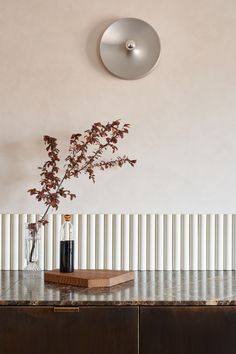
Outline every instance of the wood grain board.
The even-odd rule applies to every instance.
[[[134,272],[132,271],[103,270],[76,270],[72,273],[62,273],[57,269],[50,271],[46,271],[44,274],[44,280],[47,282],[52,282],[56,283],[76,286],[81,287],[91,288],[100,287],[109,287],[129,281],[134,280]]]

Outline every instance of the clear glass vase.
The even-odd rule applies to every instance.
[[[38,223],[27,223],[25,226],[25,255],[27,264],[24,270],[27,271],[33,272],[37,272],[41,271],[41,269],[39,265],[39,260],[40,242],[41,238],[40,237],[39,230],[40,228]]]

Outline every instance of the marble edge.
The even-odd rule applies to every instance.
[[[101,301],[92,300],[70,301],[72,300],[66,301],[62,301],[58,300],[54,301],[36,300],[0,300],[0,307],[3,306],[50,306],[54,307],[59,306],[147,306],[145,307],[152,306],[171,306],[169,307],[178,306],[236,306],[236,300],[224,299],[226,300],[185,300],[179,300],[155,301],[149,300],[145,301],[137,301],[133,300],[129,301],[105,301],[107,300]]]

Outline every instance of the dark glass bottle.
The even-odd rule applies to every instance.
[[[73,230],[73,226],[71,222],[71,216],[69,215],[65,215],[64,218],[64,222],[61,228],[60,252],[60,272],[62,272],[69,273],[74,271],[74,249]]]

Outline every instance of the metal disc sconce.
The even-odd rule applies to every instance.
[[[145,21],[135,18],[122,18],[111,24],[105,31],[101,39],[100,48],[100,55],[103,63],[107,70],[114,75],[120,78],[130,80],[142,78],[151,72],[157,64],[161,48],[159,36],[153,27]]]

